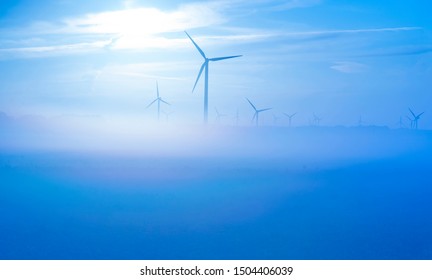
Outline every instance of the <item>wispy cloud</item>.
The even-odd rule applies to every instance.
[[[210,35],[202,36],[198,34],[193,37],[205,45],[210,40],[214,45],[223,44],[232,44],[253,43],[268,40],[290,39],[295,40],[321,40],[346,35],[350,35],[385,32],[404,32],[418,30],[418,27],[405,27],[358,29],[325,30],[292,32],[282,31],[275,28],[260,29],[250,28],[237,28],[230,26],[229,10],[236,7],[244,8],[249,6],[270,8],[274,10],[282,10],[309,7],[320,4],[321,0],[292,0],[288,1],[270,0],[255,0],[249,1],[235,0],[233,1],[221,1],[195,2],[179,6],[175,9],[167,10],[145,7],[135,7],[134,1],[126,1],[124,10],[100,12],[87,14],[72,18],[65,18],[58,21],[46,22],[39,21],[33,23],[28,27],[15,32],[20,37],[3,46],[0,50],[0,57],[22,57],[60,55],[97,51],[133,50],[138,51],[161,49],[177,49],[187,45],[187,38],[178,34],[184,30],[189,30],[206,27],[211,29]],[[228,31],[224,33],[223,28]],[[24,38],[34,38],[29,40]]]
[[[138,8],[89,14],[73,18],[66,18],[56,22],[33,22],[30,26],[19,30],[15,29],[2,33],[22,37],[16,40],[17,44],[9,44],[7,48],[1,48],[0,52],[7,53],[27,54],[32,53],[39,54],[53,52],[57,53],[74,52],[81,50],[91,50],[96,48],[121,49],[164,48],[178,46],[179,40],[168,38],[162,34],[221,24],[226,20],[220,11],[221,5],[216,2],[208,3],[193,3],[180,6],[176,10],[166,11],[155,8]],[[50,38],[51,44],[43,46],[39,43],[35,45],[17,43],[26,37]],[[76,42],[63,43],[65,37],[71,38]]]
[[[63,44],[42,45],[48,40],[38,39],[34,39],[25,41],[24,46],[6,48],[0,49],[0,57],[34,57],[71,54],[104,50],[138,50],[142,51],[160,49],[177,49],[186,46],[188,42],[187,38],[178,38],[165,36],[164,32],[158,33],[157,32],[151,35],[141,35],[135,36],[131,34],[123,33],[119,33],[105,34],[101,31],[97,33],[92,33],[88,30],[89,26],[84,26],[82,32],[87,34],[76,39],[81,41],[85,40],[88,42],[82,42]],[[208,35],[202,36],[198,35],[194,36],[196,40],[205,45],[209,42],[213,44],[235,44],[250,43],[271,40],[279,40],[283,38],[295,41],[312,41],[338,38],[342,36],[352,36],[373,33],[406,32],[422,29],[418,27],[395,27],[393,28],[351,29],[307,31],[299,32],[289,32],[273,30],[260,30],[248,29],[244,30],[240,29],[225,35]],[[416,47],[387,51],[381,51],[371,54],[371,56],[414,54],[426,53],[431,51],[430,47],[426,46],[421,48]],[[33,42],[37,46],[30,46]]]
[[[392,27],[390,28],[381,28],[359,29],[350,29],[328,30],[311,31],[297,32],[289,32],[281,34],[281,35],[293,37],[310,37],[328,35],[334,35],[353,34],[370,33],[393,32],[410,31],[419,30],[422,28],[418,27]]]
[[[367,66],[363,64],[355,62],[347,61],[342,61],[338,62],[335,62],[330,68],[337,71],[344,73],[350,74],[355,73],[359,73],[363,72],[367,70]]]
[[[381,50],[377,50],[362,56],[368,57],[389,56],[399,56],[416,55],[420,55],[425,54],[432,53],[432,45],[422,45],[418,46],[403,46],[390,48]]]
[[[290,9],[305,8],[315,6],[323,2],[320,0],[279,0],[252,0],[248,1],[240,0],[233,0],[229,1],[217,1],[223,4],[232,8],[239,7],[250,7],[259,8],[260,10],[275,11],[292,10]]]
[[[374,33],[406,32],[410,31],[421,30],[419,27],[394,27],[390,28],[382,28],[360,29],[349,29],[327,30],[315,30],[309,31],[289,32],[277,30],[253,29],[240,29],[232,28],[226,29],[231,33],[235,33],[237,34],[217,35],[213,35],[195,36],[194,39],[202,41],[213,41],[213,43],[221,42],[230,43],[238,43],[263,41],[275,39],[282,39],[284,40],[289,39],[302,41],[309,40],[319,40],[335,38],[342,36],[351,36]]]
[[[185,79],[183,78],[175,77],[171,76],[155,75],[144,74],[140,73],[132,72],[114,72],[111,74],[125,76],[130,77],[134,77],[145,78],[155,80],[173,80],[180,81]]]
[[[283,10],[289,10],[299,8],[303,8],[315,6],[321,3],[323,1],[319,0],[293,0],[289,1],[282,1],[282,3],[274,5],[271,9],[280,11]]]
[[[105,40],[103,41],[97,41],[89,43],[63,44],[65,45],[40,46],[34,47],[24,47],[10,48],[0,49],[0,53],[7,54],[15,53],[18,54],[23,54],[23,55],[31,53],[37,54],[52,53],[67,53],[85,51],[100,49],[104,47],[109,46],[111,40]]]

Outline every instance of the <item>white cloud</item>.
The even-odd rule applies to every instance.
[[[406,27],[363,29],[331,30],[292,32],[283,31],[276,29],[235,28],[224,25],[230,20],[226,14],[230,14],[231,9],[240,7],[247,10],[249,6],[257,6],[271,7],[279,9],[290,9],[313,6],[319,4],[320,0],[299,0],[283,1],[259,0],[245,1],[241,0],[225,1],[195,2],[180,6],[172,10],[163,10],[155,8],[141,7],[133,8],[136,6],[135,1],[128,0],[124,2],[126,9],[88,14],[72,18],[67,18],[54,22],[35,22],[29,27],[16,32],[20,38],[15,40],[16,44],[9,44],[0,49],[0,56],[20,56],[24,57],[33,56],[61,55],[102,50],[134,50],[177,49],[188,45],[186,37],[178,34],[174,35],[169,34],[203,27],[211,29],[208,36],[193,35],[194,38],[204,45],[210,41],[213,45],[247,43],[284,38],[299,40],[311,40],[352,34],[406,31],[417,30],[417,27]],[[37,41],[22,43],[24,37],[31,38],[37,38]]]
[[[95,48],[122,49],[165,48],[178,46],[183,40],[175,39],[169,39],[163,34],[197,28],[217,25],[226,21],[220,10],[222,6],[214,1],[209,3],[195,3],[183,5],[174,10],[166,11],[155,8],[134,8],[90,14],[73,18],[62,19],[58,22],[34,22],[27,28],[12,32],[14,36],[29,37],[37,36],[50,38],[51,45],[47,46],[22,44],[0,49],[0,52],[7,53],[15,52],[19,54],[56,52],[56,53],[69,51],[74,53],[78,50],[91,50]],[[75,42],[64,43],[65,37]]]
[[[169,12],[160,10],[155,8],[140,8],[89,14],[83,17],[63,20],[65,25],[63,28],[52,30],[52,32],[85,34],[115,34],[125,36],[146,36],[169,32],[181,31],[185,29],[209,26],[209,25],[218,24],[224,21],[223,17],[211,6],[203,4],[195,4],[193,5],[186,5],[181,7],[177,10]]]
[[[366,71],[368,67],[365,65],[360,63],[347,61],[342,61],[338,62],[335,62],[333,66],[329,67],[332,69],[343,73],[353,74],[351,73],[360,73]]]

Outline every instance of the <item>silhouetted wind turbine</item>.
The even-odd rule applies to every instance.
[[[413,121],[413,125],[415,129],[418,129],[418,120],[421,118],[419,117],[425,113],[423,112],[417,115],[409,108],[409,110],[414,118],[412,121]]]
[[[217,61],[229,59],[243,56],[241,55],[229,56],[225,57],[207,58],[205,54],[202,50],[195,42],[189,34],[185,31],[186,34],[192,42],[198,51],[204,59],[204,61],[201,67],[195,83],[192,92],[195,88],[198,82],[203,71],[204,69],[205,71],[204,92],[204,123],[206,124],[208,121],[208,82],[209,62],[212,61]]]
[[[162,102],[168,105],[172,105],[162,99],[159,94],[158,84],[156,81],[157,93],[157,98],[150,103],[146,108],[149,108],[153,103],[157,102],[158,108],[158,122],[160,119],[160,102]]]
[[[257,109],[251,101],[247,98],[246,98],[249,103],[253,108],[255,112],[253,116],[252,121],[255,120],[256,122],[256,126],[258,126],[259,114],[261,112],[266,111],[271,109],[273,108]]]
[[[297,113],[297,112],[295,113],[290,115],[285,113],[284,113],[289,119],[289,126],[290,128],[292,123],[292,119]]]

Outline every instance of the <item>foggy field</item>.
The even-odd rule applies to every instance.
[[[79,136],[57,131],[50,134],[43,130],[26,132],[4,129],[2,134],[0,160],[0,259],[428,259],[432,258],[432,225],[430,221],[432,189],[432,135],[430,131],[396,130],[375,127],[351,128],[307,127],[300,128],[268,127],[195,127],[175,130],[172,126],[167,132],[138,133],[134,130],[126,130],[122,133],[96,132],[92,135],[89,130]]]

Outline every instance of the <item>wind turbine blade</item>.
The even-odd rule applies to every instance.
[[[186,34],[190,39],[194,45],[200,53],[205,60],[206,58],[205,54],[202,50],[195,42],[189,34],[185,31],[184,31]]]
[[[159,100],[157,99],[156,99],[150,103],[146,108],[148,108],[154,103]]]
[[[164,103],[168,105],[172,105],[171,104],[167,102],[160,98],[159,100]]]
[[[158,86],[158,82],[156,82],[157,90],[157,98],[159,98],[159,91]]]
[[[416,117],[418,118],[425,113],[423,112],[421,113]]]
[[[251,121],[253,122],[256,118],[258,113],[256,112],[255,112]]]
[[[192,91],[193,92],[198,82],[203,71],[207,64],[207,61],[205,61],[202,65],[201,67],[195,83]]]
[[[415,119],[416,116],[413,111],[409,108],[409,110]]]
[[[289,117],[292,117],[296,115],[297,113],[297,112],[293,114]]]
[[[256,112],[257,110],[256,108],[251,101],[247,98],[246,98],[249,103],[253,108]]]
[[[266,109],[261,109],[257,111],[259,112],[261,112],[273,109],[271,108],[264,108]]]
[[[208,59],[211,61],[217,61],[229,59],[243,56],[241,55],[237,55],[235,56],[220,57],[212,58]]]

